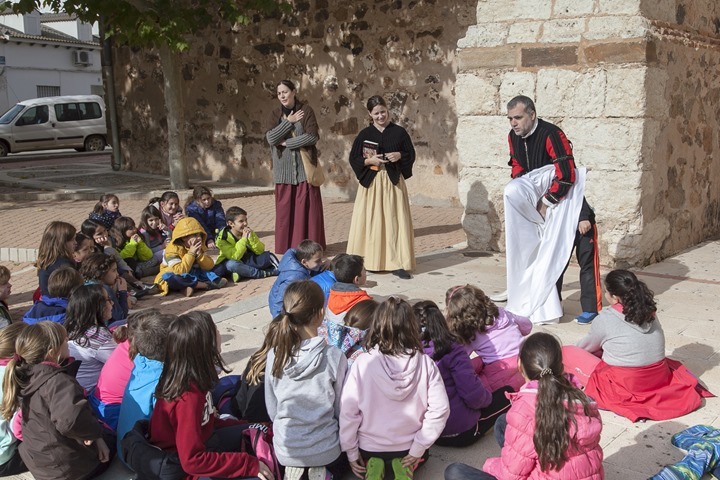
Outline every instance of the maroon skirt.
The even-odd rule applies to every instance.
[[[308,239],[316,241],[325,249],[326,245],[324,226],[324,218],[322,200],[320,188],[313,186],[305,181],[297,185],[285,184],[275,184],[276,215],[275,228],[275,252],[282,255],[290,248],[294,248],[303,240]]]

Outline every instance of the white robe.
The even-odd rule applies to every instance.
[[[510,181],[504,189],[508,307],[509,312],[528,317],[534,323],[542,323],[562,317],[563,311],[556,287],[556,283],[563,271],[572,252],[584,195],[586,168],[577,168],[575,182],[566,196],[555,205],[548,208],[544,220],[537,210],[537,203],[547,191],[555,175],[555,165],[547,165]]]

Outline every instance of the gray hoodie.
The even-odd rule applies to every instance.
[[[626,321],[624,315],[613,307],[603,309],[590,326],[590,330],[587,336],[578,342],[577,346],[589,352],[594,353],[602,349],[602,358],[609,366],[636,367],[646,366],[657,362],[665,358],[665,342],[664,333],[658,319],[642,326]]]
[[[338,423],[341,393],[347,370],[347,360],[340,350],[326,344],[324,339],[318,336],[302,342],[297,353],[285,367],[281,378],[272,377],[272,368],[275,357],[274,348],[268,353],[265,378],[265,397],[268,414],[273,423],[274,437],[273,443],[278,460],[284,466],[305,467],[324,466],[333,462],[341,453],[339,441],[339,427]]]

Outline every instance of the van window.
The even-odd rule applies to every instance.
[[[27,109],[16,122],[15,126],[21,126],[39,124],[47,123],[49,116],[49,110],[47,105],[42,105],[40,106],[32,107]]]
[[[54,108],[57,120],[60,122],[96,119],[102,117],[102,112],[100,106],[97,102],[84,102],[82,103],[72,103],[56,104]]]
[[[16,104],[0,117],[0,124],[8,124],[13,121],[20,111],[21,112],[26,106],[21,104]]]

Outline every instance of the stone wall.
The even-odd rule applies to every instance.
[[[309,102],[316,112],[321,130],[320,160],[329,174],[324,193],[353,197],[357,184],[347,159],[354,136],[370,122],[364,104],[371,95],[384,95],[397,122],[408,129],[418,153],[415,174],[408,186],[413,202],[429,204],[457,204],[457,150],[454,142],[457,125],[454,95],[457,66],[455,51],[458,39],[464,35],[468,25],[475,23],[476,0],[461,0],[452,4],[435,0],[379,0],[346,3],[323,0],[295,0],[292,14],[257,20],[249,26],[220,26],[197,37],[183,59],[184,65],[187,147],[191,176],[254,184],[272,184],[270,150],[264,139],[266,116],[277,103],[274,86],[285,77],[298,84],[298,97]],[[115,73],[119,104],[123,157],[127,169],[166,173],[166,120],[162,92],[162,71],[153,52],[119,48],[114,51]]]
[[[482,0],[478,3],[477,22],[459,42],[459,69],[456,96],[459,119],[457,138],[461,169],[459,183],[460,198],[466,210],[463,221],[471,247],[504,249],[502,188],[509,179],[506,102],[519,93],[535,98],[539,116],[560,125],[573,143],[577,163],[588,168],[587,199],[596,209],[601,238],[600,249],[603,263],[617,265],[639,265],[658,260],[720,232],[720,189],[710,187],[720,168],[717,158],[720,85],[717,68],[720,57],[720,9],[713,0],[683,3],[670,0],[537,0],[531,10],[520,0]]]

